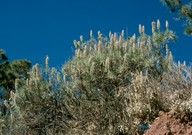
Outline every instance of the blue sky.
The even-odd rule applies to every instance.
[[[29,59],[33,64],[37,63],[44,64],[45,55],[49,55],[51,66],[60,67],[71,58],[74,52],[73,41],[75,39],[79,40],[79,36],[83,35],[85,39],[89,39],[89,31],[93,29],[93,33],[96,37],[97,31],[100,31],[107,36],[109,31],[116,32],[121,32],[121,29],[128,30],[128,35],[130,36],[138,32],[138,25],[140,24],[145,25],[146,32],[150,34],[151,32],[151,22],[160,19],[162,26],[167,19],[170,25],[170,29],[174,30],[179,37],[178,41],[170,46],[175,60],[176,61],[180,60],[182,63],[185,59],[187,63],[192,62],[191,52],[192,54],[192,38],[183,34],[183,29],[182,22],[178,22],[173,20],[174,15],[170,14],[169,10],[158,0],[105,0],[32,0],[0,0],[0,49],[4,49],[7,55],[11,61],[15,59]]]

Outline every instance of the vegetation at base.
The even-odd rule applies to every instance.
[[[119,35],[116,33],[109,33],[109,37],[103,37],[100,31],[96,39],[90,31],[90,40],[86,41],[80,35],[80,41],[73,40],[76,48],[74,57],[63,66],[60,71],[53,67],[49,67],[49,59],[47,55],[45,62],[45,66],[37,64],[33,66],[27,77],[15,80],[15,91],[10,90],[10,98],[3,103],[10,112],[7,117],[0,117],[0,134],[6,135],[8,134],[21,135],[61,135],[66,134],[87,135],[91,134],[106,135],[128,135],[143,134],[153,121],[159,114],[162,110],[164,112],[173,110],[184,112],[190,116],[192,112],[191,100],[191,78],[192,76],[190,67],[186,66],[185,62],[176,64],[173,60],[173,56],[168,46],[177,39],[173,31],[169,30],[169,24],[165,21],[165,29],[162,30],[159,19],[157,22],[152,22],[152,35],[145,34],[145,27],[139,24],[139,36],[134,35],[129,38],[124,38],[124,31]]]

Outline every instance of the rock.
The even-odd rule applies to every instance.
[[[191,118],[192,116],[188,116],[185,114],[178,113],[171,111],[172,112],[163,113],[162,111],[159,117],[157,117],[151,125],[150,129],[149,129],[143,134],[146,135],[192,135],[192,123]]]

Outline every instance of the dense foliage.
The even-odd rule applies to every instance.
[[[9,99],[10,95],[10,91],[14,91],[15,89],[15,80],[18,79],[24,79],[28,77],[27,72],[30,70],[31,64],[29,61],[25,60],[16,60],[12,62],[9,62],[7,56],[6,56],[4,51],[2,50],[0,50],[0,84],[0,107],[1,107],[0,109],[3,114],[5,114],[6,109],[4,105],[3,104],[3,100],[5,100]]]
[[[152,21],[152,35],[145,34],[144,26],[139,25],[139,36],[134,35],[129,38],[124,38],[124,30],[120,35],[109,33],[109,37],[103,37],[100,31],[96,39],[93,35],[91,30],[90,35],[90,40],[86,41],[80,35],[80,41],[73,40],[76,48],[74,57],[63,66],[60,71],[54,68],[49,67],[49,59],[47,55],[46,59],[45,66],[35,65],[28,74],[28,77],[15,80],[15,91],[10,91],[10,98],[4,103],[10,114],[9,116],[0,118],[0,133],[4,135],[9,134],[22,135],[60,135],[67,134],[86,135],[90,134],[107,135],[128,135],[143,134],[146,129],[148,129],[151,123],[158,115],[160,111],[167,111],[174,110],[186,112],[186,114],[192,115],[191,102],[191,70],[179,62],[175,65],[172,54],[167,46],[176,40],[176,36],[173,31],[169,30],[168,22],[165,23],[165,30],[162,30],[159,19],[156,23]]]

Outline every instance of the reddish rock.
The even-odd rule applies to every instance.
[[[172,112],[165,113],[161,113],[159,117],[155,119],[150,128],[144,135],[192,135],[192,119],[191,121],[192,116],[189,115],[189,116],[177,113],[176,113],[172,111]]]

